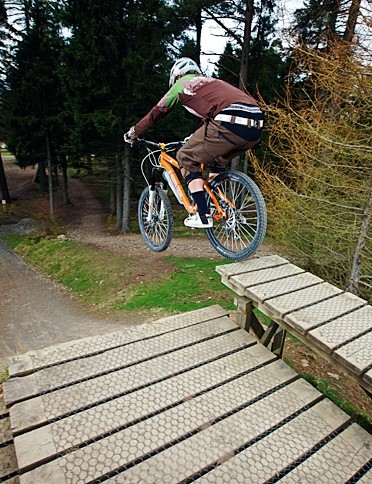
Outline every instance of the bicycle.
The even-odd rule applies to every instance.
[[[267,220],[266,205],[260,189],[250,177],[238,171],[226,171],[213,178],[205,179],[203,181],[213,221],[213,227],[205,229],[208,239],[215,250],[226,259],[241,260],[253,254],[257,249],[263,240],[266,232]],[[197,209],[190,193],[187,194],[175,170],[180,168],[178,161],[169,154],[180,148],[184,142],[156,143],[142,138],[131,142],[132,146],[145,146],[148,152],[141,162],[141,172],[148,186],[143,190],[138,203],[138,218],[140,231],[145,243],[152,251],[159,252],[164,251],[169,245],[173,236],[174,222],[172,208],[167,193],[168,186],[180,204],[184,206],[189,214],[195,213]],[[148,162],[151,166],[151,176],[147,177],[144,170]]]

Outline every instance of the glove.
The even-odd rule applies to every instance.
[[[136,134],[134,126],[132,126],[124,135],[124,141],[129,143],[132,144],[133,140],[135,140],[137,138],[137,134]]]

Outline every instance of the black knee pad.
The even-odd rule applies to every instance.
[[[190,172],[185,178],[186,183],[188,184],[193,180],[198,179],[202,179],[202,173],[200,172]]]

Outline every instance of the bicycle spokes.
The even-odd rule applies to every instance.
[[[235,172],[229,172],[218,178],[212,189],[214,197],[210,197],[211,212],[214,220],[214,224],[213,228],[207,230],[207,234],[212,244],[216,250],[226,257],[234,259],[240,259],[248,256],[256,249],[263,238],[266,228],[266,211],[264,201],[257,185],[245,175]]]
[[[142,193],[138,206],[138,217],[141,233],[148,247],[155,251],[159,252],[165,250],[168,246],[171,240],[173,233],[173,219],[171,207],[168,199],[164,191],[159,186],[152,190],[148,187]]]

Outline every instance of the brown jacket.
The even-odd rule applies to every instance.
[[[152,126],[172,109],[178,101],[188,110],[192,113],[204,119],[212,119],[223,109],[233,103],[242,103],[257,106],[256,100],[250,95],[229,84],[225,81],[193,74],[188,74],[179,79],[163,97],[135,126],[135,132],[139,136]]]

